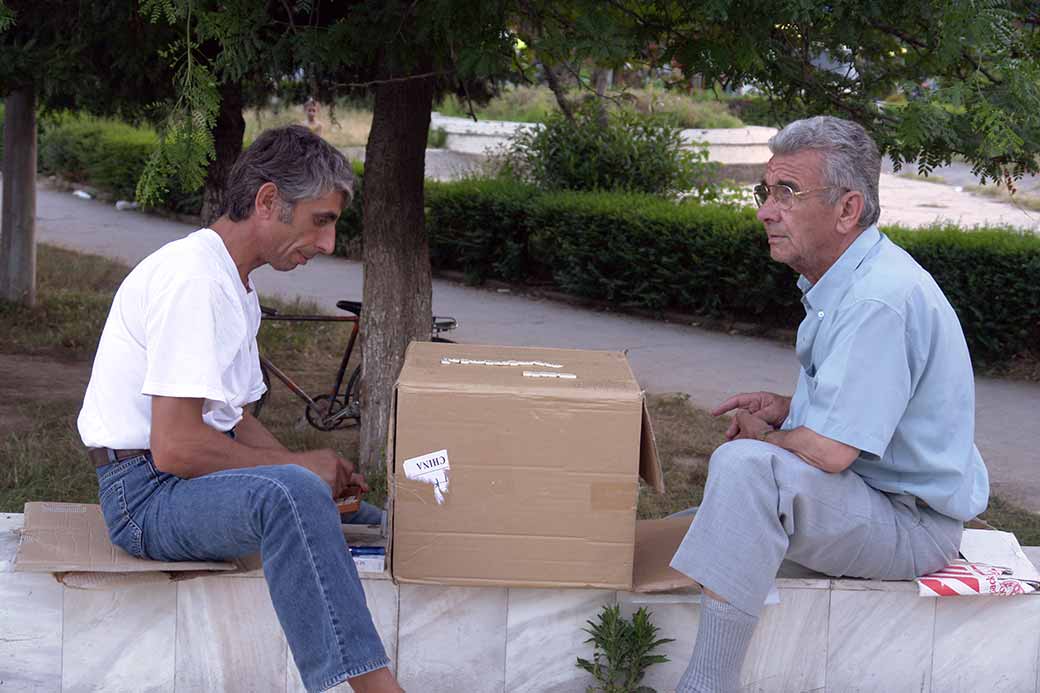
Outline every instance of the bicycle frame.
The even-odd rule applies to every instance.
[[[360,332],[360,303],[349,301],[339,301],[336,306],[355,313],[351,315],[318,315],[280,314],[275,310],[261,306],[262,321],[305,322],[346,322],[353,323],[350,335],[336,374],[336,378],[331,391],[326,394],[310,395],[285,372],[261,353],[259,357],[265,380],[269,384],[272,375],[281,382],[299,399],[305,403],[305,416],[310,424],[319,430],[328,431],[343,425],[349,418],[360,422],[360,402],[356,395],[360,386],[360,366],[356,366],[348,380],[347,369]],[[431,324],[431,341],[447,342],[452,341],[439,336],[443,332],[455,329],[459,323],[454,318],[445,316],[433,316]],[[253,414],[258,417],[267,397],[267,392],[253,405]]]
[[[348,342],[339,366],[334,384],[329,396],[332,400],[337,397],[342,387],[348,364],[356,343],[360,325],[359,317],[352,315],[343,316],[315,315],[292,315],[266,314],[262,316],[262,321],[307,322],[349,322],[353,324]],[[262,364],[294,394],[310,407],[319,408],[313,398],[307,393],[283,371],[262,354],[259,357]]]

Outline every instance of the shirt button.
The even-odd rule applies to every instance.
[[[818,313],[818,317],[822,319],[825,315],[824,311],[819,311]]]

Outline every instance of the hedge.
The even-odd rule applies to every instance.
[[[157,145],[158,139],[153,131],[133,127],[122,123],[83,117],[64,117],[42,129],[39,144],[39,162],[41,171],[60,174],[70,180],[86,181],[109,192],[118,198],[133,200],[137,181],[149,157]]]
[[[964,230],[950,224],[921,231],[886,226],[886,232],[932,274],[957,312],[974,358],[978,363],[1000,363],[1027,352],[1040,358],[1040,292],[1036,286],[1040,275],[1040,235],[1003,228]]]
[[[434,266],[463,270],[473,283],[494,277],[514,282],[550,277],[560,289],[574,294],[657,311],[671,310],[794,328],[804,315],[794,272],[769,258],[768,244],[753,210],[672,202],[648,196],[601,193],[540,194],[531,188],[501,181],[464,181],[427,185],[427,223]],[[1035,285],[1040,275],[1040,236],[1005,228],[964,230],[951,225],[915,230],[888,225],[882,229],[934,276],[958,313],[975,363],[991,365],[1028,353],[1040,355],[1040,294]]]
[[[537,193],[534,188],[506,180],[474,180],[446,184],[426,182],[426,226],[430,241],[431,264],[436,267],[463,271],[470,283],[479,283],[490,276],[519,283],[548,275],[549,264],[532,257],[529,234],[532,227],[531,213]]]
[[[115,198],[133,200],[137,183],[146,162],[157,145],[158,137],[154,130],[135,127],[118,121],[71,114],[49,116],[38,119],[37,147],[38,157],[38,171],[43,174],[54,174],[71,181],[88,184],[101,190]],[[196,215],[201,210],[202,192],[184,193],[174,180],[165,206],[174,211]],[[0,119],[0,159],[2,157],[2,119]],[[4,111],[0,105],[0,118]]]

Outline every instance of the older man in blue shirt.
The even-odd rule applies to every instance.
[[[880,158],[876,144],[860,125],[833,117],[816,117],[790,123],[769,142],[773,155],[755,192],[772,257],[798,271],[806,316],[799,327],[796,348],[801,370],[793,398],[763,391],[732,396],[714,411],[717,416],[736,409],[724,444],[711,457],[704,499],[671,565],[703,586],[704,596],[695,652],[677,690],[681,693],[738,691],[740,669],[764,599],[784,558],[829,575],[904,580],[937,570],[956,557],[964,522],[986,509],[989,475],[974,442],[974,381],[968,350],[957,316],[931,275],[878,230]]]

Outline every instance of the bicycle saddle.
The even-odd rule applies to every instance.
[[[362,305],[361,301],[341,300],[336,302],[336,306],[341,309],[352,313],[360,317]]]

